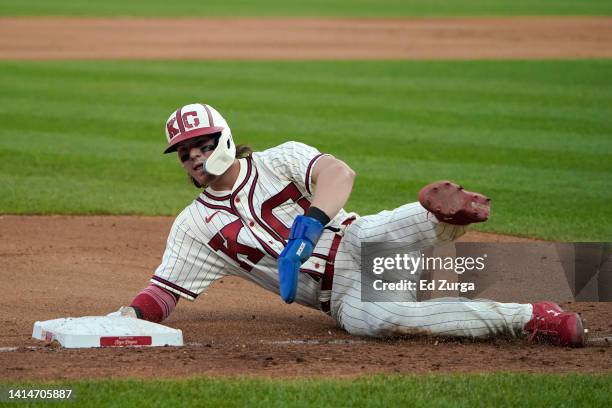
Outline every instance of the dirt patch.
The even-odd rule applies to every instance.
[[[30,338],[34,321],[67,316],[102,315],[130,302],[135,293],[144,287],[161,258],[172,218],[152,217],[0,216],[0,277],[6,288],[0,301],[0,322],[3,328],[0,335],[0,379],[47,379],[103,377],[183,377],[197,375],[249,375],[274,377],[317,376],[353,376],[378,372],[392,373],[521,371],[530,372],[610,372],[612,365],[612,349],[604,344],[580,349],[563,349],[550,346],[529,344],[521,339],[488,342],[448,341],[417,337],[386,341],[352,337],[336,327],[332,320],[320,312],[299,306],[282,304],[278,296],[237,278],[225,278],[192,303],[183,300],[166,324],[182,330],[187,346],[182,348],[69,350],[47,346]],[[592,336],[603,337],[612,334],[612,303],[579,303],[564,306],[582,313],[588,320]],[[466,238],[474,241],[516,239],[491,234],[473,233]]]
[[[281,60],[340,59],[464,59],[595,58],[612,57],[612,17],[517,17],[505,18],[385,19],[245,18],[162,19],[158,18],[80,18],[40,17],[18,18],[0,17],[0,59],[266,59]]]

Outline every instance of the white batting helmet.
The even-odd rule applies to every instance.
[[[209,135],[217,137],[215,149],[211,155],[206,161],[205,166],[205,171],[213,175],[221,175],[230,167],[234,160],[236,151],[236,147],[233,141],[230,128],[225,120],[218,111],[206,104],[195,103],[183,106],[171,114],[166,123],[165,129],[168,145],[164,153],[168,153],[176,151],[179,143],[197,137]]]

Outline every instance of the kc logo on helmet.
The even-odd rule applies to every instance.
[[[190,111],[183,114],[182,113],[182,118],[185,129],[189,129],[200,126],[200,121],[198,117],[198,113],[195,111]],[[193,120],[189,120],[192,119],[193,117]]]
[[[193,110],[182,113],[178,110],[168,121],[166,125],[167,130],[168,134],[170,140],[187,130],[200,127],[201,123],[200,117],[199,113],[195,110]],[[177,117],[178,119],[180,114],[180,123],[177,123]]]
[[[175,128],[176,118],[172,117],[173,118],[169,119],[166,125],[168,134],[169,135],[169,139],[171,139],[178,135],[180,132],[178,128]]]

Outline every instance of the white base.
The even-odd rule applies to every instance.
[[[143,320],[126,317],[106,316],[88,316],[77,318],[63,318],[39,322],[35,322],[32,337],[49,343],[56,341],[66,348],[118,347],[143,346],[183,346],[182,331],[158,324]]]

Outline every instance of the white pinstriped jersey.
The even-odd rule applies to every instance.
[[[285,244],[293,219],[307,209],[312,198],[311,170],[322,154],[315,149],[297,142],[290,142],[240,160],[239,176],[231,191],[217,192],[207,189],[177,217],[172,228],[162,262],[151,281],[192,301],[213,282],[226,275],[238,275],[278,294],[277,259]],[[465,232],[465,227],[446,224],[438,221],[418,203],[410,203],[392,210],[359,218],[345,229],[334,262],[335,272],[331,294],[320,292],[320,281],[335,233],[326,229],[315,248],[313,256],[303,264],[295,302],[317,308],[324,297],[331,297],[331,315],[339,326],[356,335],[385,336],[418,332],[454,336],[483,337],[509,332],[519,334],[531,317],[532,308],[529,304],[499,303],[491,301],[469,301],[458,299],[422,302],[411,301],[361,302],[361,243],[366,241],[381,242],[404,242],[410,251],[453,240]],[[338,228],[342,222],[353,215],[341,210],[329,225]]]
[[[152,278],[152,282],[190,300],[194,299],[216,280],[226,275],[238,275],[278,294],[277,258],[284,247],[293,221],[297,215],[304,214],[312,199],[312,168],[322,155],[317,149],[298,142],[288,142],[240,160],[239,175],[231,191],[217,192],[208,188],[178,215],[171,229],[162,262]],[[326,228],[315,248],[313,256],[302,265],[296,302],[313,307],[319,308],[319,283],[334,235],[333,231]],[[338,227],[349,215],[343,209],[327,226]]]

